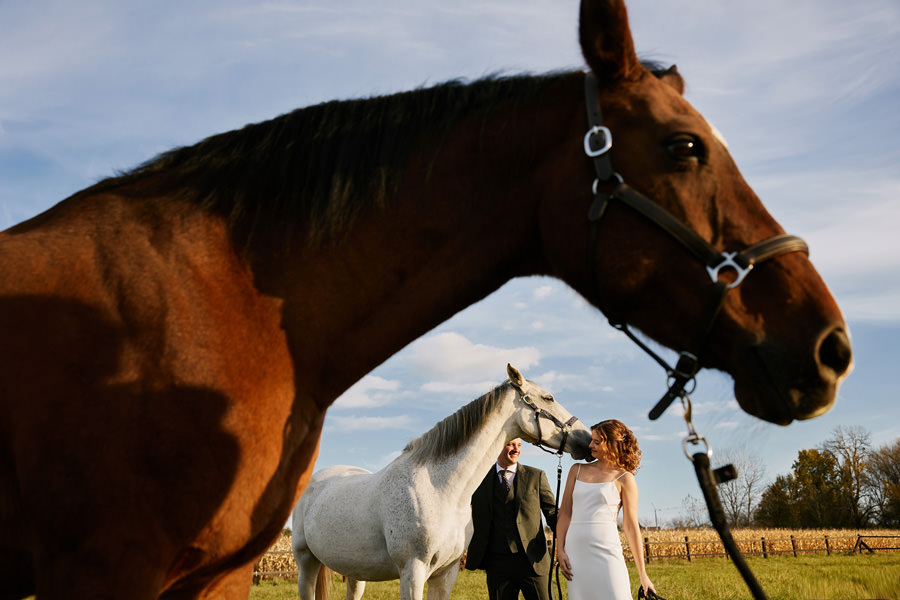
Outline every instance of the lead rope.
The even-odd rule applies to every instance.
[[[553,599],[553,565],[555,565],[556,582],[558,595],[556,600],[563,600],[561,585],[559,573],[560,566],[556,557],[557,541],[557,537],[555,527],[553,530],[553,537],[551,553],[551,567],[550,576],[548,580],[548,594],[549,598]],[[560,491],[561,487],[562,463],[562,448],[557,455],[558,459],[557,474],[557,485],[555,499],[555,509],[558,520]]]
[[[683,442],[684,453],[693,464],[698,481],[702,491],[711,521],[720,538],[727,553],[734,563],[755,600],[767,600],[767,596],[747,564],[734,539],[718,494],[716,485],[736,479],[737,471],[732,464],[725,465],[714,470],[710,467],[711,448],[705,438],[696,433],[692,420],[691,400],[687,393],[682,393],[681,398],[688,435]],[[689,454],[688,443],[696,446],[702,443],[706,450]]]

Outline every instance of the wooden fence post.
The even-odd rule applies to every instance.
[[[691,557],[689,541],[688,536],[684,536],[685,542],[687,559],[690,563],[691,559],[692,561]]]
[[[854,550],[858,547],[859,549],[859,553],[862,554],[864,547],[870,554],[874,554],[874,552],[863,540],[863,536],[857,533],[857,541]]]
[[[767,546],[766,541],[764,535],[762,538],[761,536],[761,541],[762,553],[764,558],[768,558]]]
[[[831,553],[828,534],[827,536],[827,533],[824,537],[825,546],[827,555],[830,557]]]
[[[793,553],[793,557],[797,557],[797,552],[795,539],[793,535],[790,535],[790,539]]]
[[[645,557],[645,561],[648,565],[649,564],[651,560],[650,553],[650,549],[649,540],[647,536],[644,537]]]

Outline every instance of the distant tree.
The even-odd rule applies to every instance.
[[[736,469],[738,478],[719,485],[718,490],[730,527],[745,527],[751,525],[755,508],[759,501],[763,490],[762,486],[765,475],[765,467],[761,459],[756,455],[749,452],[745,447],[734,449],[725,449],[717,454],[717,465],[733,464]]]
[[[815,528],[861,528],[875,524],[900,523],[900,440],[873,453],[870,443],[870,435],[864,428],[853,426],[837,426],[830,437],[818,448],[800,450],[792,466],[792,474],[779,476],[763,493],[755,514],[757,523],[764,526]]]
[[[763,491],[754,513],[754,523],[759,526],[766,527],[793,528],[799,527],[798,502],[798,493],[796,483],[792,474],[780,475]]]
[[[676,528],[697,528],[709,526],[710,522],[708,516],[707,508],[704,501],[689,494],[682,499],[682,513],[669,521],[669,527]]]
[[[778,476],[763,493],[755,514],[755,520],[758,525],[769,527],[810,528],[839,527],[838,521],[839,475],[836,461],[832,455],[815,449],[800,450],[792,466],[792,474]]]
[[[878,506],[877,523],[881,526],[891,528],[900,528],[900,437],[892,442],[873,451],[870,458],[869,485],[875,492]]]
[[[824,442],[822,450],[832,455],[837,464],[839,493],[837,501],[842,525],[856,527],[864,527],[871,524],[878,511],[877,492],[873,487],[869,475],[871,451],[870,434],[862,428],[857,426],[844,427],[839,425],[833,430],[831,438]]]
[[[838,463],[832,454],[816,449],[799,450],[797,460],[793,463],[794,476],[797,487],[798,512],[799,526],[806,528],[839,528],[851,525],[842,514],[843,510],[841,485],[842,481]]]

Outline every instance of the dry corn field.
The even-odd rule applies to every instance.
[[[873,551],[900,551],[900,530],[875,529],[871,530],[824,529],[816,530],[764,529],[745,528],[733,530],[733,535],[741,552],[747,555],[776,555],[810,553],[849,552],[860,549],[856,546],[860,539]],[[645,551],[651,562],[655,559],[697,557],[725,555],[724,548],[714,529],[678,529],[676,530],[644,531]],[[631,553],[624,539],[624,535],[620,534],[627,559],[631,559]]]
[[[817,530],[755,529],[750,528],[732,530],[741,552],[747,555],[763,556],[763,538],[769,556],[818,553],[845,553],[859,550],[857,543],[860,538],[874,552],[900,552],[900,530],[877,529],[869,530],[847,530],[827,529]],[[714,529],[675,529],[677,530],[644,531],[645,554],[649,553],[649,561],[670,558],[687,558],[688,548],[692,559],[713,556],[724,556],[724,550]],[[290,531],[286,531],[259,560],[253,581],[290,578],[296,577],[297,568],[292,555]],[[630,549],[625,540],[624,535],[620,533],[626,559],[633,560]]]
[[[285,530],[279,538],[259,560],[254,570],[254,583],[263,580],[290,578],[295,578],[298,570],[291,551],[291,534],[289,530]]]

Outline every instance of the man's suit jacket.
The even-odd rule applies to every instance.
[[[516,522],[521,544],[536,573],[549,573],[550,559],[540,513],[543,513],[551,529],[555,530],[556,520],[556,504],[554,495],[550,488],[546,475],[543,470],[519,463],[513,483],[517,517]],[[472,496],[472,512],[474,528],[473,536],[468,548],[466,563],[466,568],[471,570],[483,568],[489,542],[490,527],[493,510],[493,490],[494,480],[499,478],[494,464]]]

